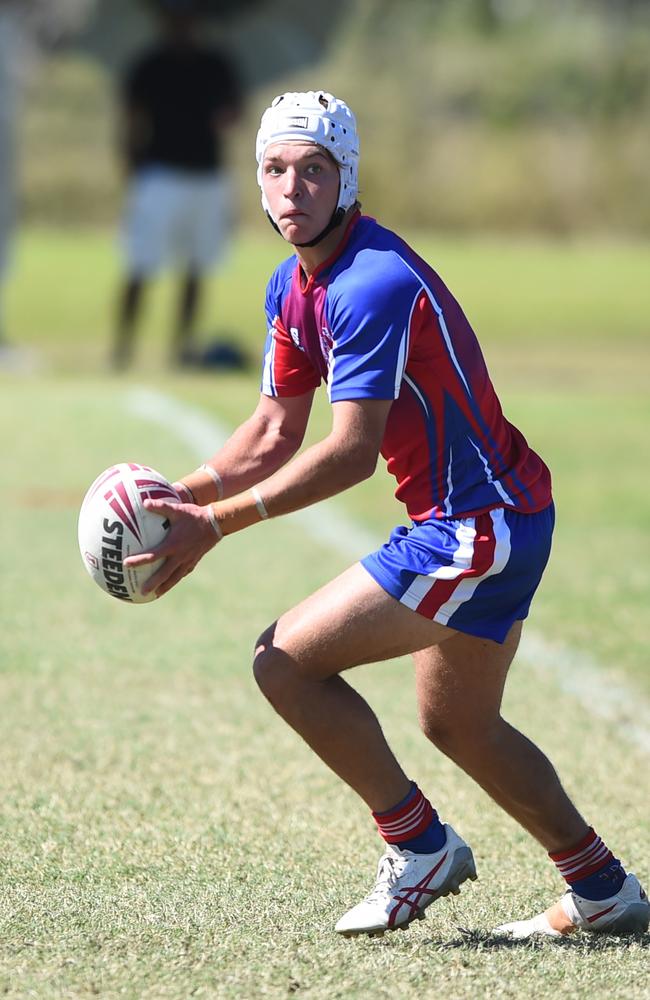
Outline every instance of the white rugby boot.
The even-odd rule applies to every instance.
[[[602,900],[590,900],[579,896],[569,888],[559,902],[545,912],[530,919],[503,924],[496,928],[494,932],[508,934],[517,940],[537,935],[559,937],[581,930],[593,933],[608,933],[617,935],[647,932],[650,921],[650,903],[645,892],[635,875],[629,873],[618,893]]]
[[[437,899],[450,893],[457,895],[463,882],[468,879],[477,879],[472,849],[445,823],[446,842],[439,851],[429,854],[417,854],[389,844],[379,862],[375,886],[368,896],[344,915],[336,924],[335,931],[345,936],[364,934],[381,935],[387,930],[404,929],[415,919],[424,919],[425,909]]]

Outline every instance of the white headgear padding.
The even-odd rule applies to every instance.
[[[287,93],[277,96],[262,117],[256,141],[257,175],[258,183],[262,191],[262,206],[271,217],[270,209],[262,187],[263,162],[266,149],[274,143],[296,140],[315,143],[327,150],[338,164],[340,175],[339,196],[336,208],[346,210],[356,203],[358,195],[359,144],[355,117],[346,104],[325,91]]]

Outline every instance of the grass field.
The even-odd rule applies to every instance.
[[[545,906],[561,889],[541,850],[417,733],[411,668],[408,660],[359,669],[353,680],[376,708],[405,767],[475,847],[480,880],[405,934],[343,942],[331,930],[339,914],[369,888],[380,846],[366,811],[277,719],[256,690],[249,668],[253,640],[283,609],[340,570],[356,555],[321,543],[301,521],[277,521],[228,540],[180,588],[156,605],[130,608],[108,599],[88,582],[76,549],[76,518],[81,496],[96,473],[114,460],[143,460],[175,478],[206,457],[199,442],[134,414],[133,399],[144,387],[210,421],[232,426],[255,402],[264,279],[282,248],[271,239],[244,235],[209,296],[217,327],[238,335],[252,360],[249,374],[176,375],[165,370],[170,283],[157,287],[134,373],[118,379],[105,368],[116,260],[104,233],[29,231],[24,235],[8,297],[8,322],[36,364],[34,370],[0,372],[0,423],[3,433],[0,605],[0,690],[2,717],[0,856],[0,992],[10,997],[278,998],[292,996],[339,1000],[443,995],[452,998],[648,997],[648,937],[515,945],[488,935],[495,923]],[[513,669],[505,713],[549,752],[587,817],[648,885],[647,753],[624,730],[650,718],[647,483],[649,251],[646,246],[441,241],[413,238],[450,282],[479,330],[504,406],[553,468],[559,516],[555,552],[529,626],[556,654],[559,673],[576,653],[628,693],[618,721],[603,722],[590,710],[588,692],[573,698],[548,674],[522,656]],[[401,517],[382,471],[336,503],[336,514],[379,536]],[[317,407],[312,436],[327,429],[327,407]]]

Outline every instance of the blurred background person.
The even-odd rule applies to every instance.
[[[120,296],[112,359],[115,369],[126,369],[132,358],[135,334],[147,281],[163,267],[173,264],[182,274],[171,352],[171,363],[180,364],[193,360],[193,340],[204,275],[223,255],[232,221],[232,202],[224,158],[224,135],[241,114],[242,92],[234,62],[224,51],[201,40],[204,24],[200,0],[153,0],[153,10],[158,23],[159,38],[131,62],[121,87],[121,151],[129,180],[123,233],[127,272]]]

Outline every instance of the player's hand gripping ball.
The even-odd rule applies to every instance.
[[[162,542],[171,527],[167,519],[146,510],[143,504],[146,499],[162,499],[168,502],[180,502],[181,498],[165,477],[151,468],[133,463],[120,463],[104,471],[91,485],[82,503],[78,524],[78,538],[81,555],[87,572],[107,594],[129,603],[145,603],[156,599],[155,592],[143,595],[141,589],[150,576],[158,570],[163,559],[139,568],[123,567],[123,560],[129,556],[150,551]]]

